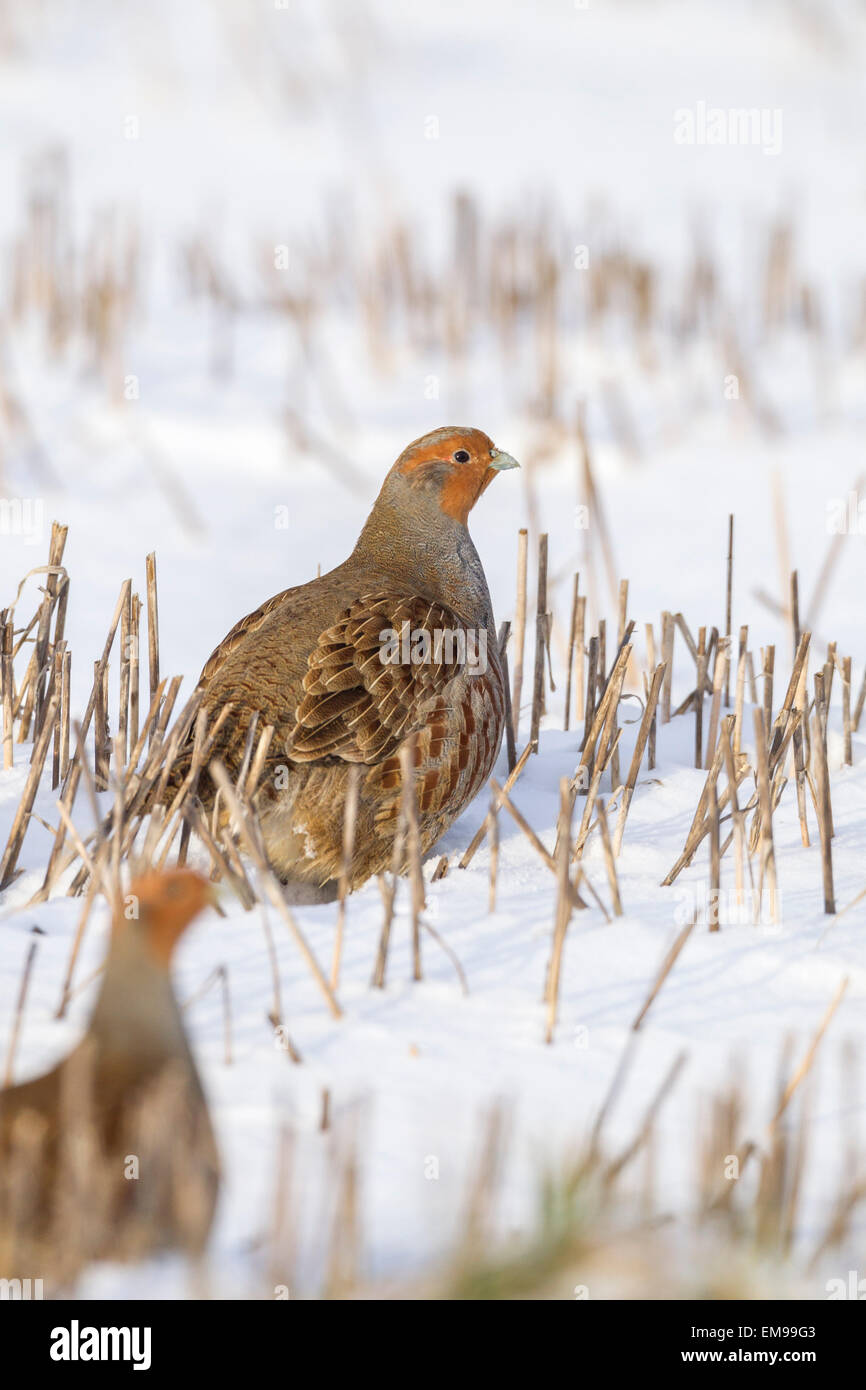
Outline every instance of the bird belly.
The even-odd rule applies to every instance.
[[[491,669],[483,675],[462,677],[422,711],[421,727],[415,733],[415,790],[422,853],[427,854],[485,784],[493,769],[504,729],[504,702],[499,672]],[[338,758],[329,763],[297,764],[290,770],[285,789],[261,808],[261,823],[270,862],[283,881],[328,887],[325,897],[333,897],[342,868],[344,807],[351,765]],[[395,834],[398,828],[402,786],[399,750],[364,771],[361,782],[351,874],[351,888],[359,887],[371,875],[393,868]]]

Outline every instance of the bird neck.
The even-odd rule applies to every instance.
[[[156,1066],[173,1058],[190,1056],[179,1010],[167,970],[152,956],[137,927],[131,924],[113,935],[102,985],[89,1025],[88,1034],[95,1042],[99,1053],[112,1057],[121,1056],[133,1058],[137,1064]]]
[[[413,489],[399,476],[389,475],[365,524],[351,558],[353,564],[361,563],[447,605],[467,622],[493,629],[492,605],[482,565],[466,525],[443,512],[434,493],[421,489]]]

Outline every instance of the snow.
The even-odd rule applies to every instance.
[[[359,265],[391,224],[405,218],[431,265],[448,252],[453,191],[471,187],[487,222],[534,208],[551,217],[566,268],[578,243],[645,256],[657,270],[664,324],[639,348],[628,320],[583,332],[579,270],[559,362],[570,402],[585,397],[594,464],[644,667],[644,626],[666,609],[723,629],[727,514],[737,516],[733,624],[749,623],[751,651],[776,643],[776,709],[790,666],[790,632],[755,593],[781,597],[773,496],[780,489],[805,613],[830,540],[827,517],[861,472],[866,360],[854,337],[866,217],[860,132],[863,9],[837,2],[811,31],[798,5],[776,4],[461,4],[257,7],[202,3],[100,6],[103,23],[59,4],[48,26],[9,6],[13,40],[0,49],[0,244],[4,257],[19,230],[28,169],[47,147],[68,150],[70,225],[81,243],[98,211],[112,205],[138,221],[143,282],[118,371],[139,378],[140,399],[115,403],[79,344],[55,360],[36,321],[4,330],[5,362],[57,484],[36,474],[31,450],[10,433],[3,466],[6,495],[44,502],[44,535],[2,535],[0,601],[9,603],[24,572],[44,561],[51,518],[67,523],[73,701],[81,711],[120,585],[129,574],[143,591],[145,553],[157,550],[163,672],[192,680],[231,624],[267,597],[345,559],[387,466],[410,439],[451,420],[478,425],[525,464],[546,439],[529,406],[537,367],[529,326],[508,362],[485,322],[462,357],[396,334],[386,362],[375,364],[352,282],[323,294],[309,369],[284,319],[262,308],[261,250],[287,244],[296,286],[333,213]],[[294,1209],[300,1255],[287,1279],[298,1294],[321,1287],[334,1143],[357,1125],[366,1275],[406,1280],[454,1248],[485,1116],[498,1098],[509,1106],[511,1139],[496,1220],[504,1233],[528,1228],[542,1167],[573,1151],[590,1129],[662,960],[708,885],[707,845],[672,888],[660,887],[685,840],[705,777],[693,765],[693,718],[659,726],[656,770],[642,768],[618,863],[625,916],[607,923],[596,906],[573,917],[566,944],[556,1042],[546,1047],[541,998],[555,917],[555,878],[503,812],[497,909],[489,913],[487,843],[463,872],[455,864],[488,810],[482,795],[436,848],[452,857],[449,876],[428,887],[428,920],[462,963],[469,995],[436,940],[424,934],[424,982],[412,983],[406,889],[401,886],[385,991],[368,987],[383,913],[375,882],[349,899],[338,1021],[330,1017],[281,920],[271,911],[286,1025],[304,1061],[293,1066],[268,1020],[272,982],[260,911],[206,916],[181,944],[175,978],[180,999],[192,998],[217,964],[228,968],[233,1060],[225,1065],[221,995],[212,988],[185,1015],[215,1116],[227,1176],[209,1261],[211,1289],[226,1297],[269,1295],[268,1243],[281,1130],[295,1134]],[[819,845],[802,848],[791,786],[774,821],[781,902],[778,924],[726,922],[712,935],[700,921],[649,1014],[606,1133],[613,1152],[629,1143],[669,1066],[685,1050],[687,1066],[659,1115],[658,1204],[683,1214],[694,1206],[698,1116],[734,1073],[748,1093],[745,1138],[765,1136],[786,1038],[801,1058],[844,977],[849,987],[816,1059],[811,1144],[798,1253],[813,1250],[840,1185],[847,1123],[863,1132],[864,1102],[841,1086],[843,1045],[864,1046],[866,899],[834,922],[824,916]],[[500,621],[514,613],[516,534],[532,497],[550,542],[557,689],[513,801],[552,850],[561,778],[575,772],[580,735],[561,729],[570,574],[585,565],[575,442],[556,436],[543,464],[496,480],[470,521]],[[22,876],[0,897],[0,1018],[8,1029],[33,926],[40,942],[14,1072],[21,1079],[54,1062],[81,1034],[93,993],[83,989],[62,1021],[53,1018],[81,904],[60,893],[38,908],[26,905],[41,881],[51,836],[34,822],[21,855]],[[837,904],[864,889],[866,736],[854,737],[854,767],[842,767],[837,680],[830,735]],[[763,331],[759,289],[770,224],[792,215],[798,267],[826,310],[823,332]],[[782,151],[674,144],[674,111],[698,105],[783,110]],[[179,272],[181,242],[199,234],[209,243],[246,306],[234,322],[231,372],[213,371],[214,310],[188,295]],[[863,534],[848,535],[815,629],[816,662],[831,639],[853,657],[856,691],[863,664]],[[737,322],[685,341],[673,328],[696,225],[703,226]],[[169,1261],[132,1271],[94,1270],[81,1293],[173,1297],[188,1290],[182,1270]],[[762,430],[741,399],[724,399],[730,326],[781,425]],[[287,404],[354,466],[355,485],[341,484],[316,450],[286,437]],[[330,964],[337,907],[295,909],[320,963]],[[611,380],[621,387],[636,429],[638,457],[624,451],[603,401]],[[855,1259],[864,1219],[855,1213],[849,1244],[800,1285],[812,1297]],[[0,774],[0,842],[5,843],[27,770],[17,747],[15,769]],[[100,903],[86,935],[75,979],[83,982],[102,960],[108,923]],[[590,838],[584,866],[606,905],[610,899],[600,845]],[[689,692],[693,666],[678,638],[673,704]],[[330,1092],[336,1136],[319,1132],[323,1090]],[[44,783],[35,811],[54,825],[54,796]],[[626,768],[637,725],[624,727],[620,757]],[[603,616],[616,625],[599,568]],[[75,821],[90,828],[84,797]]]

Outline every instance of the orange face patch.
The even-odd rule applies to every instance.
[[[131,883],[129,896],[135,904],[135,910],[151,951],[161,964],[167,967],[177,941],[191,921],[213,901],[213,886],[194,871],[186,869],[176,869],[162,873],[151,872]]]
[[[483,491],[495,475],[495,470],[483,464],[476,468],[473,463],[462,465],[462,469],[451,474],[442,487],[440,495],[441,508],[446,514],[465,525],[469,514]]]
[[[440,505],[446,514],[465,525],[470,511],[495,475],[495,470],[490,467],[490,457],[494,446],[489,437],[479,430],[447,427],[432,432],[409,445],[394,465],[394,470],[410,480],[419,483],[435,471],[440,476]],[[454,458],[464,452],[469,455],[468,459]]]

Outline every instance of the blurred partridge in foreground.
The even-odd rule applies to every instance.
[[[73,1277],[84,1263],[95,1258],[127,1259],[174,1247],[195,1255],[203,1249],[212,1221],[219,1179],[218,1158],[206,1102],[168,974],[173,948],[186,927],[212,900],[212,885],[188,869],[148,874],[133,883],[115,920],[100,992],[82,1043],[52,1070],[32,1080],[0,1091],[0,1261],[2,1277],[15,1277],[25,1251],[58,1279]]]
[[[400,748],[413,733],[422,852],[428,852],[485,783],[493,768],[504,727],[505,693],[491,603],[483,568],[466,526],[469,513],[498,471],[518,466],[478,429],[440,428],[410,444],[391,468],[350,558],[325,575],[277,595],[235,625],[206,663],[199,682],[211,720],[230,701],[234,707],[213,751],[236,777],[241,765],[249,726],[256,713],[276,730],[256,799],[269,859],[297,900],[326,900],[335,896],[341,865],[344,808],[350,767],[362,766],[351,887],[391,865],[401,792]],[[182,751],[172,778],[174,788],[189,768],[191,747]],[[214,795],[210,785],[199,788],[206,806]]]

